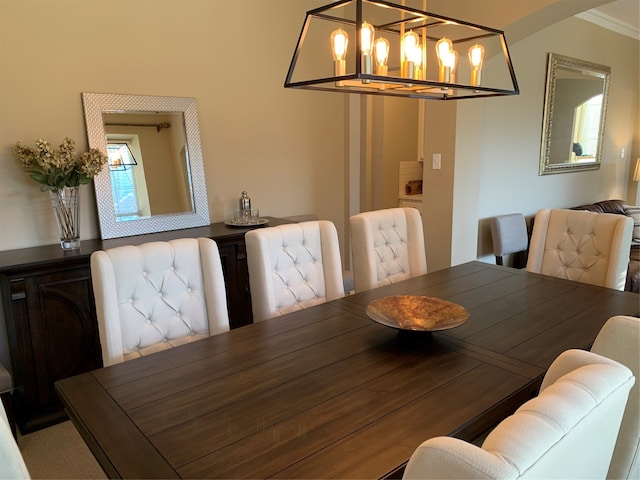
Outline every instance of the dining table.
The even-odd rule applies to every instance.
[[[476,261],[472,261],[310,307],[146,356],[58,381],[55,386],[68,414],[105,473],[111,478],[239,478],[326,479],[400,478],[411,454],[423,441],[436,436],[451,436],[476,443],[497,424],[537,393],[546,369],[560,353],[570,348],[589,349],[605,320],[616,315],[639,315],[639,295]],[[409,295],[446,300],[468,311],[468,320],[457,327],[437,331],[414,331],[386,326],[367,315],[367,305],[382,298]]]

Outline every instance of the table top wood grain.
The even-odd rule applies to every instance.
[[[230,331],[217,336],[57,382],[56,388],[72,420],[109,477],[127,478],[375,478],[398,475],[414,449],[427,438],[446,434],[472,441],[536,393],[545,370],[557,355],[568,348],[589,348],[601,326],[614,314],[638,315],[639,295],[572,282],[479,262],[470,262]],[[470,312],[469,320],[458,328],[437,332],[402,332],[377,324],[365,315],[366,305],[378,297],[409,294],[441,298],[460,304]]]

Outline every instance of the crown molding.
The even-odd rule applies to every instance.
[[[596,10],[588,10],[590,11],[583,12],[576,15],[577,17],[605,28],[640,41],[640,29],[637,28],[625,22],[619,20],[611,16]]]

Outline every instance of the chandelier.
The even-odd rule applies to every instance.
[[[490,28],[382,0],[342,0],[307,12],[305,19],[285,81],[284,87],[338,92],[395,96],[443,100],[520,94],[503,31]]]

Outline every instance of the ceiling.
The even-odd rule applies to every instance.
[[[640,1],[636,0],[617,0],[577,15],[577,16],[583,19],[628,36],[633,38],[640,39]]]
[[[505,31],[510,43],[515,43],[555,23],[574,16],[636,39],[640,39],[639,25],[640,21],[640,0],[634,0],[501,0],[402,0],[403,4],[428,11]]]

